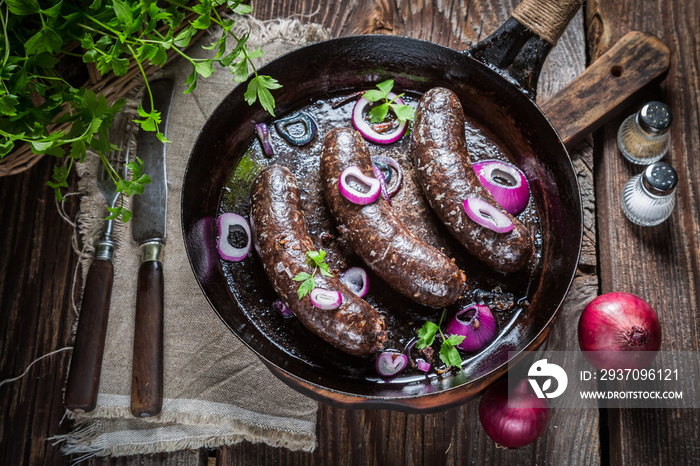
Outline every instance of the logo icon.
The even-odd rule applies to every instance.
[[[566,389],[568,382],[568,378],[566,372],[559,365],[547,362],[547,359],[542,359],[533,363],[528,372],[528,376],[538,378],[546,378],[541,386],[536,379],[528,378],[529,382],[538,398],[555,398],[561,395]],[[550,391],[552,384],[552,379],[557,381],[556,390]]]

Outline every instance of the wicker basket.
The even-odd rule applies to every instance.
[[[116,76],[112,71],[102,77],[93,63],[84,63],[80,62],[70,62],[70,68],[80,67],[84,69],[78,70],[73,69],[72,72],[78,75],[88,76],[87,80],[81,87],[92,89],[95,93],[102,93],[110,104],[123,97],[135,87],[143,83],[139,68],[131,61],[127,73],[123,76]],[[20,173],[30,168],[44,156],[35,154],[27,143],[17,146],[13,151],[0,159],[0,176],[6,176]],[[150,76],[161,68],[149,65],[144,68],[146,75]],[[177,57],[177,53],[170,49],[167,53],[167,63]],[[189,44],[194,43],[207,30],[201,30],[196,33]],[[183,24],[189,24],[190,20],[194,19],[195,13],[190,12],[185,17]],[[68,128],[67,123],[50,127],[49,131]],[[78,43],[74,43],[71,48],[79,47]]]

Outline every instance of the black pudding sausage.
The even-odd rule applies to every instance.
[[[412,129],[411,153],[424,194],[432,208],[451,233],[470,253],[495,270],[503,272],[513,272],[523,269],[532,255],[534,248],[533,240],[529,231],[519,220],[503,210],[488,191],[480,182],[471,164],[466,144],[464,127],[465,123],[463,108],[457,96],[450,90],[443,88],[433,88],[423,95],[416,110]],[[464,202],[469,197],[477,197],[497,208],[513,222],[513,229],[506,233],[498,233],[475,222],[465,213]]]
[[[317,288],[341,292],[343,302],[337,309],[323,310],[313,305],[308,294],[302,298],[298,297],[299,282],[292,280],[298,273],[305,272],[311,274],[314,270],[307,260],[306,252],[315,250],[313,242],[309,236],[304,222],[302,206],[296,178],[287,168],[277,165],[272,165],[263,169],[255,178],[251,187],[251,231],[256,249],[261,259],[265,273],[279,296],[290,308],[305,327],[333,346],[349,354],[361,356],[369,355],[380,349],[387,337],[383,316],[371,305],[354,294],[335,276],[327,277],[318,272],[314,276]]]
[[[340,232],[349,242],[354,250],[366,264],[370,268],[392,288],[416,302],[431,307],[441,307],[453,304],[465,289],[465,276],[449,257],[420,239],[394,214],[388,202],[381,196],[371,204],[361,205],[350,202],[339,190],[339,178],[344,170],[352,166],[358,166],[363,174],[374,178],[369,151],[360,134],[350,128],[336,128],[329,133],[324,140],[321,158],[321,178],[325,197]]]

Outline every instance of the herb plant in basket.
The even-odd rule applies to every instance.
[[[65,163],[56,166],[48,184],[61,200],[62,189],[68,187],[67,178],[74,164],[85,160],[88,148],[94,150],[108,168],[107,154],[116,147],[109,142],[109,132],[114,116],[125,105],[125,100],[94,91],[84,77],[71,75],[66,63],[77,60],[94,67],[100,78],[141,74],[145,83],[145,99],[151,96],[148,80],[150,72],[164,65],[170,57],[180,56],[191,64],[193,70],[186,82],[188,94],[196,87],[198,78],[207,78],[214,72],[214,63],[229,69],[235,82],[244,83],[253,72],[245,97],[250,105],[259,102],[271,114],[274,110],[274,99],[270,91],[280,86],[275,79],[257,73],[252,60],[262,55],[261,49],[251,50],[247,47],[248,34],[238,35],[233,32],[235,21],[228,16],[249,14],[253,9],[243,0],[0,0],[0,158],[7,157],[26,146],[36,155],[46,154],[67,159]],[[123,179],[112,169],[111,174],[122,197],[122,202],[112,210],[110,217],[128,220],[130,212],[123,208],[123,196],[141,193],[150,179],[137,160],[130,164],[132,179]],[[185,52],[195,36],[211,26],[218,26],[222,36],[204,48],[217,51],[212,58],[194,59]],[[166,140],[159,127],[160,113],[157,108],[148,113],[139,105],[137,123],[145,130],[156,132],[159,139]],[[227,53],[226,42],[236,45]]]

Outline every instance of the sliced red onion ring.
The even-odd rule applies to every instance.
[[[400,121],[397,127],[386,132],[380,133],[374,130],[364,118],[364,114],[366,107],[372,103],[363,96],[356,103],[353,109],[352,118],[352,122],[355,129],[362,134],[365,139],[378,144],[389,144],[394,142],[401,138],[406,131],[407,125],[407,121]],[[387,96],[389,100],[394,99],[394,102],[403,105],[404,101],[397,97],[395,93],[391,92]]]
[[[466,337],[457,347],[465,351],[477,351],[483,348],[492,341],[496,334],[497,330],[497,325],[491,310],[488,306],[481,304],[472,304],[457,312],[453,319],[449,321],[445,328],[445,333],[451,335],[460,335]]]
[[[318,288],[314,288],[310,294],[310,299],[312,304],[319,309],[330,310],[338,308],[342,303],[342,294],[337,291],[331,291]]]
[[[283,118],[275,122],[275,127],[280,135],[288,142],[293,145],[302,146],[312,141],[315,137],[317,133],[317,127],[313,118],[305,112],[301,111],[296,114],[289,117]],[[288,129],[297,124],[303,127],[303,133],[293,132]]]
[[[380,181],[374,178],[364,175],[358,166],[350,166],[343,171],[339,180],[339,188],[344,197],[355,204],[366,205],[375,202],[381,194],[381,186]],[[354,179],[368,189],[364,192],[360,191],[351,186],[348,178]]]
[[[388,156],[376,155],[378,156],[372,156],[372,161],[378,163],[382,163],[388,166],[396,172],[396,177],[392,176],[390,182],[387,186],[388,196],[394,196],[398,191],[402,185],[403,177],[403,169],[399,163],[393,158]]]
[[[377,357],[375,366],[378,374],[384,377],[393,377],[405,369],[408,363],[408,359],[405,354],[396,352],[382,352]]]
[[[268,125],[265,123],[258,123],[255,127],[256,133],[261,143],[264,154],[269,157],[273,155],[273,151],[270,140],[270,133]]]
[[[273,307],[280,315],[281,316],[285,318],[289,318],[294,317],[294,313],[293,312],[284,302],[280,300],[275,300],[277,301],[273,302]]]
[[[509,233],[514,227],[512,222],[508,216],[503,213],[497,208],[491,205],[482,199],[474,197],[468,197],[464,202],[464,208],[469,218],[480,225],[497,233]]]
[[[352,267],[344,272],[340,277],[340,281],[344,284],[355,294],[359,297],[365,296],[368,290],[368,276],[366,271],[359,267]]]
[[[418,370],[425,372],[429,372],[431,367],[431,364],[423,359],[416,359],[416,365]]]
[[[224,260],[235,261],[241,261],[247,256],[251,248],[251,235],[250,228],[244,217],[234,213],[226,213],[221,215],[218,219],[219,240],[217,246],[219,254]],[[243,231],[247,237],[247,245],[241,248],[236,248],[229,243],[228,238],[230,232],[232,228]]]
[[[380,168],[373,164],[372,169],[376,179],[380,181],[380,191],[385,200],[391,205],[391,199],[388,193],[386,181],[384,174]]]
[[[529,184],[523,173],[515,166],[509,163],[498,160],[487,160],[474,163],[473,167],[479,178],[483,186],[491,193],[494,198],[506,211],[512,215],[517,215],[523,211],[527,205],[529,198]]]

